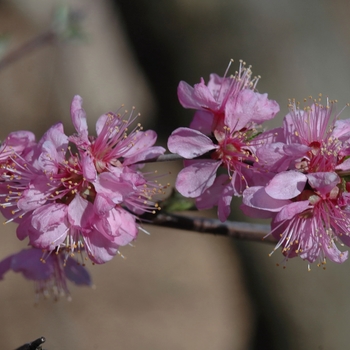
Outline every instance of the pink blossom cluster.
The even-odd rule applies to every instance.
[[[184,82],[180,82],[178,89],[178,96],[181,104],[186,108],[197,109],[189,128],[178,128],[169,136],[168,147],[171,152],[179,154],[186,159],[184,168],[178,175],[176,182],[176,188],[184,197],[196,198],[196,204],[199,209],[207,209],[217,205],[219,219],[224,222],[230,214],[230,206],[233,195],[240,196],[246,188],[259,183],[261,176],[256,176],[257,172],[253,164],[258,161],[255,150],[260,146],[260,126],[264,121],[272,119],[279,111],[279,105],[274,100],[269,100],[267,94],[261,94],[255,91],[258,78],[252,78],[251,67],[246,67],[242,61],[239,70],[234,76],[226,77],[220,77],[212,73],[207,86],[203,79],[197,84],[193,88]],[[201,159],[194,159],[206,154],[210,155]],[[221,169],[226,169],[222,173]]]
[[[350,184],[350,120],[338,120],[339,113],[335,112],[335,101],[327,101],[323,105],[321,99],[307,101],[302,109],[295,101],[290,101],[289,112],[284,118],[283,127],[261,132],[260,126],[263,122],[272,118],[280,111],[277,102],[268,99],[267,95],[256,92],[257,77],[252,79],[251,67],[247,67],[241,62],[239,71],[229,77],[212,74],[207,85],[203,79],[193,87],[181,81],[178,88],[179,100],[183,107],[196,110],[189,128],[177,128],[168,139],[168,150],[185,158],[184,167],[177,176],[176,188],[185,197],[194,198],[198,209],[207,209],[217,205],[219,219],[225,222],[230,213],[230,206],[233,196],[243,196],[243,203],[241,208],[245,214],[255,218],[272,218],[271,233],[278,242],[274,250],[281,247],[286,260],[298,256],[310,263],[324,264],[327,259],[341,264],[348,258],[348,251],[341,252],[337,246],[350,245],[350,209],[348,204]]]
[[[164,153],[164,147],[154,146],[157,136],[153,130],[143,131],[141,125],[132,126],[137,116],[125,113],[121,114],[108,113],[101,116],[96,123],[96,136],[89,135],[85,113],[80,96],[75,96],[71,105],[71,118],[76,131],[75,135],[67,136],[61,123],[52,126],[37,143],[34,134],[28,131],[12,132],[1,145],[0,160],[0,209],[8,222],[12,221],[17,223],[17,237],[21,240],[28,238],[31,248],[7,258],[0,263],[0,279],[8,269],[21,272],[28,278],[37,281],[39,291],[50,290],[53,284],[63,295],[68,293],[65,281],[65,277],[79,284],[91,285],[91,281],[83,266],[87,257],[94,263],[101,264],[111,260],[119,251],[119,247],[127,245],[136,238],[140,227],[137,216],[146,212],[155,212],[158,208],[152,197],[163,191],[158,183],[141,172],[139,163]],[[80,265],[71,263],[77,253],[80,258]]]
[[[340,264],[348,258],[348,252],[339,250],[339,246],[350,246],[350,119],[339,120],[335,101],[309,98],[302,107],[292,99],[289,103],[289,112],[284,118],[282,127],[265,131],[261,124],[275,117],[279,111],[278,103],[256,89],[260,77],[253,77],[251,68],[241,61],[238,72],[230,76],[211,74],[207,85],[203,79],[193,87],[182,81],[178,87],[178,98],[183,107],[196,110],[189,127],[181,127],[172,132],[168,140],[168,150],[184,158],[184,167],[178,174],[175,186],[183,196],[194,199],[198,209],[208,209],[216,206],[219,219],[224,223],[230,215],[231,201],[234,196],[243,198],[242,211],[253,218],[271,218],[271,234],[278,242],[273,251],[281,248],[285,260],[298,256],[310,263],[326,264],[327,259]],[[30,131],[18,131],[9,134],[0,147],[0,210],[7,221],[17,223],[17,238],[29,241],[29,247],[0,261],[0,280],[9,269],[21,273],[27,278],[35,281],[37,294],[69,295],[67,279],[78,285],[92,285],[91,279],[84,266],[87,259],[99,265],[110,260],[118,253],[120,247],[130,244],[142,229],[139,215],[156,212],[160,209],[155,197],[164,193],[164,188],[151,175],[141,172],[142,164],[164,157],[165,148],[155,145],[157,136],[153,130],[143,131],[141,124],[134,123],[137,117],[134,112],[108,113],[101,116],[96,122],[96,137],[89,134],[81,96],[75,96],[71,105],[71,117],[76,133],[67,136],[61,123],[52,126],[38,142]]]
[[[256,153],[259,160],[256,164],[256,168],[271,175],[269,181],[265,184],[248,188],[244,191],[242,210],[248,215],[258,218],[272,217],[272,234],[278,241],[276,248],[281,247],[286,259],[299,256],[311,263],[316,261],[320,264],[325,264],[327,259],[339,263],[345,262],[349,253],[340,251],[337,245],[344,245],[350,246],[350,209],[349,205],[350,143],[350,120],[337,120],[338,114],[335,113],[335,102],[327,100],[324,106],[319,99],[312,101],[302,109],[293,101],[289,104],[290,110],[284,119],[283,127],[276,129],[263,140]]]

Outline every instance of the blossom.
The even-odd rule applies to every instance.
[[[350,211],[348,206],[349,194],[341,189],[341,178],[335,172],[322,172],[305,174],[295,171],[287,171],[280,173],[273,178],[267,186],[256,186],[245,190],[241,209],[248,215],[261,218],[272,217],[272,229],[271,234],[279,241],[274,251],[280,247],[287,259],[297,256],[312,263],[317,261],[321,264],[325,264],[327,259],[337,263],[342,263],[348,258],[348,252],[341,252],[337,247],[336,243],[350,245]]]
[[[9,134],[0,147],[0,162],[2,163],[10,157],[14,155],[20,155],[24,158],[30,152],[32,148],[35,144],[35,136],[32,132],[28,131],[17,131]]]
[[[55,252],[51,252],[44,255],[40,249],[31,248],[24,249],[17,253],[11,255],[0,261],[0,280],[4,279],[4,274],[11,270],[15,272],[20,272],[27,279],[34,281],[35,285],[35,291],[38,298],[41,296],[47,297],[52,296],[56,299],[61,296],[67,296],[70,300],[70,293],[67,284],[68,280],[79,286],[92,286],[92,282],[90,276],[85,267],[80,264],[72,258]]]
[[[85,180],[82,161],[78,156],[73,156],[61,163],[56,162],[57,172],[48,173],[45,179],[41,177],[30,182],[17,201],[17,207],[24,212],[17,228],[17,235],[20,240],[29,237],[29,243],[35,247],[53,251],[56,247],[73,252],[78,251],[86,251],[90,259],[96,263],[103,263],[110,260],[118,251],[119,246],[127,244],[136,238],[137,230],[136,217],[126,213],[127,217],[135,228],[125,231],[122,226],[128,226],[130,223],[111,221],[115,224],[111,226],[109,235],[95,228],[101,226],[97,223],[107,220],[107,224],[111,222],[106,219],[116,210],[116,202],[101,210],[101,198],[95,201],[98,194],[94,188],[93,183]],[[126,211],[121,206],[123,202],[123,195],[119,201],[118,211]],[[114,190],[118,193],[118,188],[114,185]],[[124,235],[128,237],[124,239],[119,238]],[[50,160],[54,160],[51,153]],[[124,196],[129,195],[124,192]]]
[[[221,221],[225,221],[230,213],[230,205],[233,195],[240,196],[246,187],[252,183],[253,174],[251,165],[256,161],[255,150],[255,137],[259,134],[258,127],[261,123],[274,117],[279,110],[278,104],[274,101],[268,99],[266,94],[260,94],[253,91],[257,82],[250,81],[251,73],[250,67],[244,69],[241,63],[240,71],[232,78],[220,77],[212,75],[207,87],[203,80],[193,88],[181,81],[178,91],[180,103],[187,108],[195,108],[199,109],[190,128],[178,128],[169,136],[168,145],[170,152],[178,154],[186,159],[184,168],[178,175],[175,186],[180,193],[186,197],[196,198],[197,208],[208,208],[214,205],[218,205],[218,215]],[[220,168],[226,168],[227,177],[221,178],[219,186],[215,181]],[[205,155],[208,154],[208,158],[202,159],[193,159]]]
[[[181,81],[178,86],[178,97],[181,104],[184,108],[189,108],[197,110],[190,126],[193,129],[198,130],[207,135],[211,135],[212,131],[223,126],[225,117],[234,102],[234,98],[242,91],[247,89],[254,90],[259,79],[258,77],[252,78],[252,74],[251,67],[246,67],[245,62],[241,61],[238,72],[233,76],[227,77],[226,75],[230,66],[233,61],[231,60],[224,76],[221,77],[216,74],[211,74],[207,86],[202,77],[200,83],[195,84],[193,88],[185,82]]]
[[[72,122],[75,127],[77,134],[70,137],[70,141],[77,145],[80,150],[84,152],[86,157],[85,174],[90,177],[94,177],[94,171],[90,169],[93,166],[99,174],[107,168],[117,167],[122,165],[126,165],[130,166],[136,163],[159,156],[165,152],[164,147],[154,146],[158,135],[152,130],[143,131],[142,127],[139,123],[134,130],[128,130],[135,118],[134,118],[132,112],[127,119],[125,115],[115,114],[110,112],[101,116],[96,123],[97,137],[88,136],[88,131],[86,119],[86,114],[82,106],[82,98],[78,95],[73,98],[71,109]],[[92,171],[91,175],[88,171]]]
[[[42,165],[40,155],[50,144],[60,158],[60,161],[64,161],[64,155],[67,148],[68,141],[64,134],[62,124],[58,123],[49,129],[38,143],[34,142],[35,138],[33,134],[28,132],[11,133],[4,142],[4,153],[7,153],[7,157],[4,161],[0,163],[1,170],[0,195],[2,202],[0,208],[3,215],[10,221],[19,222],[22,217],[28,212],[44,204],[48,197],[52,196],[52,189],[47,184],[47,173],[51,173],[53,170],[50,166]],[[23,142],[14,147],[14,140]],[[12,140],[10,148],[7,140]],[[61,149],[61,151],[57,153],[57,149]]]
[[[262,138],[256,153],[259,162],[254,165],[267,171],[277,172],[292,169],[296,169],[305,173],[336,171],[338,168],[344,170],[349,169],[350,163],[347,158],[350,153],[350,139],[349,128],[350,124],[349,120],[342,121],[337,119],[341,112],[335,113],[336,102],[327,100],[325,105],[321,104],[321,99],[312,101],[313,103],[301,109],[295,101],[291,101],[289,106],[290,110],[284,119],[283,128],[278,131],[278,143],[277,138],[272,142],[266,144]],[[281,138],[281,130],[283,134]]]
[[[281,246],[283,254],[288,258],[299,256],[311,263],[317,261],[322,265],[328,259],[334,262],[341,263],[346,260],[349,252],[340,252],[335,243],[350,245],[349,235],[350,221],[350,213],[348,204],[349,194],[348,176],[350,168],[349,155],[349,120],[343,121],[336,120],[340,113],[335,113],[335,102],[327,100],[324,106],[319,99],[313,101],[301,110],[296,102],[291,100],[289,113],[284,118],[283,128],[275,129],[275,135],[259,135],[255,140],[260,145],[256,152],[258,162],[254,164],[255,168],[270,174],[267,183],[251,187],[244,191],[242,209],[248,216],[265,218],[272,217],[272,229],[271,233],[279,242],[274,250]],[[264,138],[271,142],[265,143]]]
[[[134,120],[131,113],[127,120],[124,115],[115,115],[111,113],[101,116],[97,122],[97,136],[89,136],[88,132],[85,112],[82,108],[82,100],[80,96],[75,96],[71,107],[72,119],[78,133],[71,136],[65,135],[62,124],[57,124],[51,127],[33,149],[31,161],[24,159],[13,159],[12,166],[6,165],[0,189],[2,211],[8,220],[18,222],[17,235],[19,239],[29,238],[29,244],[34,247],[49,251],[61,251],[72,254],[76,251],[87,254],[94,263],[105,263],[119,253],[119,247],[128,244],[136,238],[140,227],[137,216],[145,212],[155,212],[158,208],[152,198],[163,191],[161,186],[155,181],[147,179],[139,170],[141,161],[157,156],[165,151],[163,147],[152,147],[156,140],[156,134],[152,131],[142,131],[140,124],[128,133],[128,129]],[[73,153],[69,141],[77,147],[77,152]]]

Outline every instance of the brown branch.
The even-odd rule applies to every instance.
[[[179,160],[183,160],[185,159],[181,156],[177,154],[174,154],[170,153],[172,154],[167,154],[161,155],[155,158],[149,159],[144,160],[137,163],[146,163],[157,162],[174,161]]]
[[[159,162],[183,160],[187,159],[177,154],[168,153],[168,154],[161,155],[157,157],[153,158],[151,158],[136,162],[133,164],[139,164],[148,163]],[[212,159],[210,156],[210,152],[209,152],[195,158],[191,158],[190,160],[207,159]],[[253,165],[253,162],[245,160],[241,162],[249,165]]]
[[[50,30],[43,33],[31,40],[25,43],[21,46],[3,57],[0,61],[0,70],[4,69],[9,65],[17,61],[29,53],[30,53],[43,46],[48,44],[52,44],[57,38],[57,35],[54,31]]]
[[[182,216],[173,214],[167,214],[161,213],[151,220],[150,224],[161,226],[210,234],[231,237],[243,240],[252,241],[271,243],[277,243],[276,239],[271,235],[268,235],[271,230],[269,225],[227,221],[224,223],[216,219],[197,217]]]

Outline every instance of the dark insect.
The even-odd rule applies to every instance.
[[[43,337],[41,337],[29,343],[27,343],[23,345],[16,349],[15,350],[45,350],[43,349],[42,349],[41,344],[43,344],[45,342],[45,338]]]

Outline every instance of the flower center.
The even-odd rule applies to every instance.
[[[92,185],[84,178],[80,162],[76,157],[70,157],[69,161],[65,161],[60,170],[58,174],[51,177],[53,187],[56,187],[54,194],[51,195],[52,199],[56,199],[57,202],[63,203],[67,205],[73,200],[77,193],[78,193],[84,198],[93,204],[96,193]]]
[[[245,160],[247,163],[251,160],[252,156],[251,152],[244,147],[247,145],[247,131],[239,131],[231,133],[229,127],[224,127],[224,132],[216,131],[214,133],[220,147],[212,153],[212,158],[216,160],[220,159],[223,163],[226,168],[231,172],[239,170],[242,165],[248,167],[249,165],[244,163]]]

